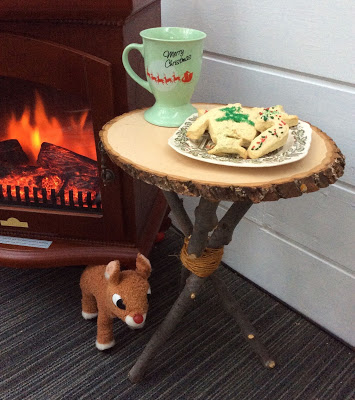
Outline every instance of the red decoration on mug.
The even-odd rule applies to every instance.
[[[193,76],[193,73],[188,71],[187,70],[184,74],[183,79],[182,77],[182,81],[186,83],[191,81]]]
[[[175,75],[175,71],[171,77],[167,77],[164,73],[164,78],[160,77],[158,72],[156,76],[147,69],[147,77],[156,82],[159,83],[165,84],[174,83],[178,81],[182,82],[187,83],[191,81],[193,76],[193,72],[186,71],[183,75],[182,77],[178,76]]]

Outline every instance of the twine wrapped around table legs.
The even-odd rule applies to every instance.
[[[183,247],[180,254],[180,258],[183,265],[190,271],[196,275],[200,277],[208,277],[217,269],[221,262],[223,255],[224,247],[218,248],[205,248],[200,257],[194,258],[190,258],[187,251],[189,240],[189,238],[185,238]]]

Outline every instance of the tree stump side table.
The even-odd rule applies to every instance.
[[[185,236],[185,243],[181,252],[183,289],[169,312],[149,342],[129,373],[129,377],[132,382],[137,382],[142,379],[150,361],[156,354],[171,334],[198,293],[207,278],[211,280],[224,308],[237,322],[243,335],[266,367],[273,368],[276,364],[260,340],[254,328],[223,282],[215,272],[219,265],[223,254],[223,247],[231,241],[234,229],[252,204],[256,203],[300,196],[304,193],[314,192],[333,183],[344,173],[344,157],[331,138],[312,125],[312,140],[310,149],[305,158],[294,163],[274,167],[260,168],[243,168],[224,166],[207,163],[188,158],[174,151],[168,144],[168,140],[177,129],[154,126],[145,121],[143,116],[144,110],[136,110],[113,119],[105,125],[100,134],[105,149],[111,159],[131,176],[161,188]],[[195,212],[195,222],[192,224],[177,194],[201,197]],[[223,217],[218,221],[216,211],[220,201],[229,201],[233,203]],[[199,108],[208,109],[219,106],[218,104],[195,104]]]

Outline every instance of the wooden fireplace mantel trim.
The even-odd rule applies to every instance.
[[[145,7],[154,2],[156,0],[102,0],[98,1],[88,0],[50,0],[30,0],[26,2],[10,0],[3,0],[0,9],[0,20],[11,21],[46,21],[50,20],[87,21],[119,21],[126,18],[130,15],[135,13]]]
[[[103,264],[117,258],[118,253],[122,264],[130,264],[131,260],[135,258],[139,250],[133,247],[131,248],[120,245],[115,246],[113,245],[108,246],[97,244],[74,243],[71,241],[61,240],[59,241],[54,241],[50,248],[51,249],[21,248],[17,246],[4,245],[0,244],[1,258],[1,265],[6,265],[7,267],[20,268],[39,268],[60,267],[68,265],[76,265]]]
[[[85,241],[61,238],[59,239],[53,239],[51,246],[47,249],[0,244],[0,266],[19,268],[38,268],[61,267],[71,265],[106,264],[110,261],[118,258],[125,267],[135,267],[135,261],[138,251],[148,257],[152,247],[159,232],[164,229],[167,206],[163,195],[160,191],[150,211],[145,230],[137,243],[133,244],[129,242],[124,243]],[[29,235],[29,238],[36,238],[36,235]],[[14,231],[10,236],[16,236]],[[38,239],[42,239],[39,235]]]

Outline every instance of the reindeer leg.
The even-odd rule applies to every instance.
[[[82,315],[84,319],[92,319],[97,317],[98,313],[98,311],[95,297],[90,293],[82,291],[82,301],[81,299],[82,305]]]
[[[115,341],[113,335],[113,319],[104,313],[99,311],[97,323],[97,334],[96,347],[100,350],[105,350],[110,348],[115,345]]]

